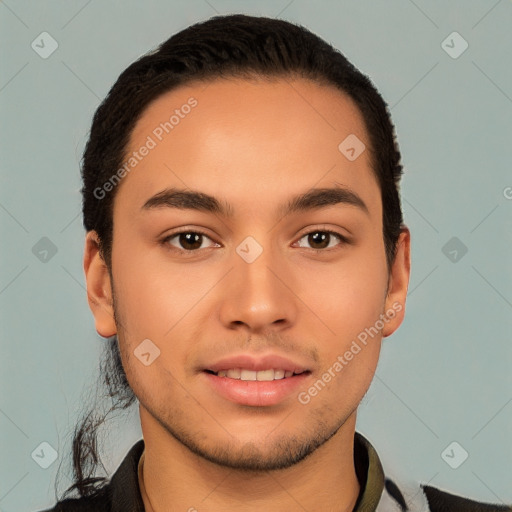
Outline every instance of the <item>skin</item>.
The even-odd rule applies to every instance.
[[[87,232],[84,259],[88,296],[98,334],[107,338],[117,333],[127,378],[140,402],[140,417],[145,446],[144,481],[147,494],[145,501],[155,512],[195,508],[202,511],[321,510],[352,511],[360,490],[353,459],[357,407],[370,385],[378,362],[382,338],[393,333],[403,320],[410,269],[410,234],[404,226],[392,267],[387,267],[383,241],[381,191],[370,166],[369,140],[362,117],[353,102],[338,90],[302,79],[273,81],[232,79],[190,84],[161,96],[147,108],[134,128],[128,151],[138,150],[154,129],[193,95],[199,103],[121,182],[115,196],[112,265],[113,282],[99,253],[96,232]],[[260,354],[275,351],[301,360],[311,369],[301,390],[307,390],[346,352],[359,333],[374,324],[394,303],[403,307],[361,351],[306,405],[300,403],[295,392],[275,406],[251,407],[233,403],[212,390],[200,368],[231,353]],[[231,219],[207,212],[170,208],[140,211],[147,199],[170,185],[208,193],[231,205],[234,215]],[[348,187],[362,198],[369,212],[345,203],[281,217],[277,209],[291,197],[315,187],[331,187],[337,184]],[[187,256],[178,236],[163,245],[160,241],[181,228],[206,232],[193,255]],[[352,163],[338,149],[339,143],[354,133],[368,148]],[[248,236],[252,236],[264,250],[250,265],[239,256],[235,248]],[[160,356],[147,367],[132,352],[147,337],[160,349]],[[333,235],[323,246],[305,234],[330,229],[347,237],[351,243],[343,243]]]

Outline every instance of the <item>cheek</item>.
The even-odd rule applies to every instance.
[[[350,407],[359,403],[371,384],[378,362],[382,339],[379,320],[384,308],[384,301],[387,270],[377,263],[364,265],[360,261],[356,264],[347,264],[339,267],[336,271],[310,273],[309,286],[302,291],[308,305],[316,315],[313,321],[319,326],[317,332],[322,333],[315,342],[322,345],[320,365],[316,380],[310,388],[303,390],[303,404],[310,399],[315,410],[332,407],[333,402]],[[347,409],[346,413],[352,412]]]
[[[197,296],[197,289],[194,293],[193,279],[189,282],[191,286],[187,286],[187,277],[181,268],[171,267],[170,263],[167,268],[165,259],[158,257],[159,249],[149,250],[142,245],[139,250],[132,245],[130,250],[123,246],[123,240],[121,236],[117,248],[117,253],[113,255],[114,280],[116,284],[116,294],[121,300],[123,310],[130,325],[130,331],[146,337],[155,336],[161,339],[183,313],[188,302],[187,297]]]
[[[119,339],[123,348],[123,361],[128,378],[137,389],[160,386],[172,388],[173,376],[182,380],[188,358],[195,344],[197,315],[204,315],[203,309],[206,303],[200,299],[212,288],[218,278],[209,271],[191,272],[183,266],[172,265],[164,259],[157,249],[151,251],[146,250],[124,252],[120,237],[117,254],[113,255],[114,280],[116,295],[116,306],[121,324],[118,328]],[[147,343],[150,354],[153,350],[159,356],[147,367],[136,356],[141,353],[142,342]]]
[[[341,341],[356,337],[362,330],[375,324],[383,310],[386,291],[387,271],[384,258],[354,252],[354,255],[331,265],[311,265],[296,278],[302,280],[299,295],[327,326],[333,336]]]

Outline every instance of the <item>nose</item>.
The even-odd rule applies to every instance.
[[[293,290],[298,288],[295,284],[293,275],[284,258],[269,248],[261,247],[262,251],[256,259],[252,260],[244,256],[244,249],[248,249],[247,253],[255,248],[250,245],[239,247],[239,251],[234,254],[232,259],[234,267],[227,277],[227,282],[220,292],[221,298],[220,318],[225,327],[232,329],[244,329],[252,333],[260,333],[264,331],[281,330],[287,329],[296,322],[298,311],[298,298]]]

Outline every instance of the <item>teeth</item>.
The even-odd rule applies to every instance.
[[[274,370],[274,379],[280,379],[284,378],[285,374],[285,371],[283,370]]]
[[[284,378],[288,378],[295,374],[304,373],[301,371],[287,371],[280,369],[270,369],[258,371],[248,370],[249,369],[232,368],[234,369],[222,370],[216,373],[220,377],[225,377],[247,381],[265,381],[280,380]]]
[[[240,379],[241,375],[241,370],[239,369],[229,369],[227,372],[227,377],[235,379]]]
[[[242,369],[240,379],[244,381],[256,381],[258,372],[255,371]]]
[[[270,381],[274,380],[274,372],[273,368],[268,370],[259,371],[256,373],[256,377],[258,381]]]

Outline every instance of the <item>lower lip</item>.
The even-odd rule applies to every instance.
[[[254,406],[268,406],[277,405],[301,388],[309,375],[307,372],[287,378],[270,381],[246,381],[225,377],[221,377],[207,372],[203,372],[209,383],[217,393],[226,399],[241,405]]]

